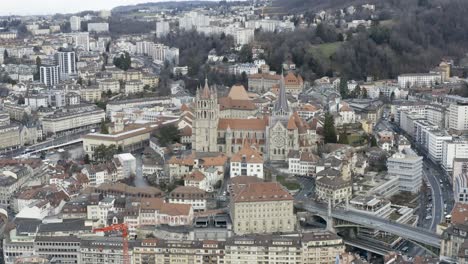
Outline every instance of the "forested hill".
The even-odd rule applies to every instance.
[[[349,78],[360,79],[370,76],[380,79],[387,78],[395,78],[399,73],[420,72],[426,72],[439,63],[442,58],[447,56],[457,60],[463,58],[468,51],[468,31],[466,27],[468,23],[468,0],[369,0],[365,2],[376,3],[377,12],[384,12],[391,17],[374,19],[372,26],[367,29],[363,27],[347,32],[332,25],[320,25],[314,30],[307,29],[292,33],[281,33],[274,39],[270,39],[267,35],[259,36],[258,41],[268,47],[267,60],[274,66],[284,59],[291,58],[298,64],[299,70],[310,78],[320,77],[324,75],[343,75]],[[281,0],[281,2],[306,2],[311,5],[329,2],[340,4],[344,2],[356,2],[341,0]],[[383,10],[379,4],[383,1],[388,8]],[[342,42],[343,33],[349,38]],[[326,47],[326,49],[313,49],[316,47]],[[285,54],[282,58],[281,52]]]

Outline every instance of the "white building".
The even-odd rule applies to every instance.
[[[442,167],[447,171],[452,171],[454,159],[464,159],[468,158],[468,142],[466,139],[458,138],[453,138],[455,139],[444,141],[443,144]]]
[[[432,130],[427,132],[428,138],[427,146],[429,157],[432,161],[433,161],[437,163],[443,163],[444,157],[444,146],[445,142],[452,140],[452,136],[448,135],[445,131],[436,130]]]
[[[454,199],[455,203],[460,202],[458,203],[463,203],[468,204],[468,159],[464,158],[464,159],[455,158],[453,164],[453,183]]]
[[[440,74],[432,73],[417,73],[415,74],[403,74],[398,76],[398,84],[400,88],[426,87],[431,87],[442,82],[442,77]]]
[[[109,30],[109,24],[107,23],[89,23],[88,26],[88,32],[97,32],[95,33],[108,32]]]
[[[76,67],[76,56],[75,52],[71,51],[59,51],[55,56],[56,62],[59,67],[60,77],[60,79],[65,80],[67,79],[71,76],[69,75],[73,75],[77,74]]]
[[[142,82],[138,80],[130,80],[125,83],[125,94],[127,95],[131,94],[140,93],[144,91],[144,86]]]
[[[59,66],[53,65],[49,65],[51,66],[41,66],[40,69],[40,82],[47,86],[53,86],[58,84],[60,80],[59,76]]]
[[[122,166],[122,170],[123,176],[124,178],[128,178],[133,175],[135,176],[136,174],[136,159],[132,154],[128,153],[121,153],[123,154],[118,154],[113,157],[116,158],[120,161],[120,162]]]
[[[105,120],[105,112],[101,109],[95,109],[91,110],[87,110],[76,112],[68,112],[58,113],[44,117],[42,121],[43,129],[43,133],[45,134],[49,133],[54,134],[71,130],[78,129],[82,129],[88,127],[96,126],[101,123],[104,118]]]
[[[231,157],[230,166],[230,177],[232,178],[238,176],[254,176],[263,179],[264,176],[263,171],[263,165],[264,159],[262,154],[254,145],[250,145],[248,142],[244,142],[243,147],[235,154]]]
[[[458,97],[456,102],[450,104],[449,109],[449,126],[448,128],[457,132],[460,132],[468,130],[468,98]]]
[[[41,107],[46,108],[48,107],[48,99],[46,96],[38,95],[32,95],[25,97],[25,104],[31,107],[31,110],[36,110]]]
[[[76,16],[72,16],[70,19],[70,24],[72,32],[73,31],[80,31],[81,29],[81,17]]]
[[[305,176],[314,174],[316,172],[316,168],[317,162],[321,159],[312,153],[309,152],[291,151],[288,155],[288,173],[296,175],[301,175]]]
[[[156,24],[156,34],[158,38],[164,37],[168,35],[170,31],[170,26],[168,21],[157,21]]]
[[[387,164],[388,174],[394,177],[398,177],[399,181],[399,185],[400,191],[406,191],[414,193],[419,193],[422,183],[423,157],[419,156],[411,149],[408,148],[402,151],[404,152],[395,154],[387,160]]]
[[[80,48],[86,51],[89,51],[90,49],[89,33],[87,32],[79,32],[81,33],[77,33],[73,34],[74,48]]]

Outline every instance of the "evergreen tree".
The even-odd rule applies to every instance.
[[[354,98],[358,98],[361,97],[361,96],[362,91],[359,85],[356,85],[355,89],[353,91]]]
[[[109,131],[107,126],[104,121],[104,119],[101,123],[100,128],[100,133],[105,134],[109,134]]]
[[[347,81],[346,79],[342,77],[340,80],[339,89],[340,94],[343,99],[346,99],[348,96],[349,92],[348,88]]]
[[[378,146],[376,138],[373,136],[371,136],[371,140],[370,141],[371,147],[377,147]]]
[[[325,143],[336,143],[337,141],[336,131],[334,122],[334,118],[330,113],[326,113],[325,118],[323,132],[324,130],[324,139]]]
[[[395,94],[393,90],[390,96],[390,101],[393,101],[395,98]]]
[[[362,98],[368,98],[367,89],[363,88],[365,89],[362,89]]]
[[[9,57],[9,55],[7,50],[5,48],[4,53],[4,59],[10,58]]]

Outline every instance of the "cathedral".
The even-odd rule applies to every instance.
[[[217,92],[209,87],[207,79],[204,86],[197,89],[193,110],[194,119],[192,126],[192,149],[197,152],[221,152],[230,157],[241,149],[246,140],[255,144],[265,156],[265,160],[276,161],[286,161],[290,151],[297,151],[310,152],[315,148],[317,139],[316,128],[312,123],[308,123],[301,119],[297,113],[290,108],[286,95],[283,75],[281,75],[280,87],[277,99],[271,110],[271,116],[262,116],[242,86],[234,86],[227,97],[218,99]]]

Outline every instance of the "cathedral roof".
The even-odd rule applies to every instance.
[[[230,90],[228,97],[234,100],[250,100],[250,99],[247,92],[246,91],[244,86],[242,85],[234,85]]]
[[[281,74],[280,88],[277,100],[275,103],[273,111],[276,112],[282,112],[286,113],[290,111],[286,94],[285,83],[283,74]]]
[[[227,130],[228,126],[231,130],[264,130],[267,126],[268,125],[267,120],[263,119],[219,119],[218,125],[218,129],[223,130]]]
[[[210,98],[211,92],[212,92],[209,87],[208,83],[208,79],[206,77],[205,82],[205,84],[200,94],[200,97],[206,99]]]

